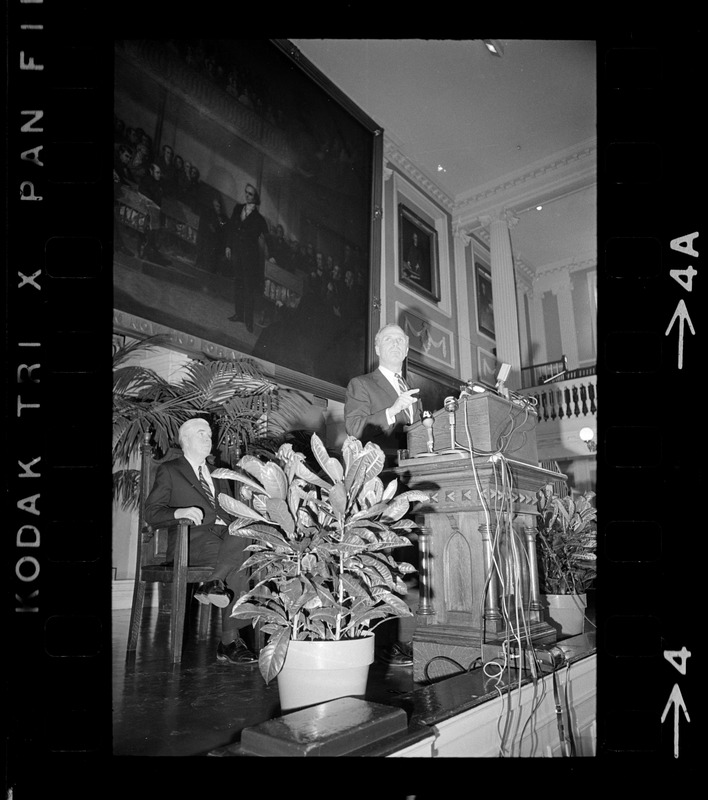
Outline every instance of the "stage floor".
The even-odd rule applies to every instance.
[[[265,684],[257,667],[237,667],[216,661],[215,652],[219,634],[218,614],[213,614],[209,638],[199,643],[196,639],[196,607],[192,609],[195,619],[186,629],[182,663],[173,667],[168,658],[169,614],[155,607],[144,610],[147,616],[133,661],[126,662],[125,653],[130,610],[114,610],[112,639],[113,753],[118,756],[199,756],[237,744],[242,730],[280,715],[277,683]],[[447,705],[465,702],[456,696],[459,679],[452,677],[427,686],[413,681],[413,667],[396,668],[375,662],[370,669],[366,700],[386,705],[403,706],[420,716],[420,708],[440,707],[444,697]],[[589,606],[586,630],[593,631],[594,608]],[[383,646],[390,641],[390,633],[380,635],[377,645]],[[483,699],[484,691],[477,689],[478,699]],[[594,647],[594,632],[587,639]]]

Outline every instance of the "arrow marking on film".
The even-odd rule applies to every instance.
[[[695,331],[691,322],[684,300],[682,299],[679,303],[666,331],[664,335],[669,335],[674,323],[677,318],[679,319],[678,360],[678,369],[682,369],[683,363],[683,350],[684,324],[688,323],[691,333],[695,335]]]
[[[690,718],[687,712],[685,704],[678,684],[675,684],[661,718],[661,722],[664,722],[670,709],[673,705],[674,713],[674,757],[678,759],[679,753],[679,710],[682,709],[687,721],[690,722]]]

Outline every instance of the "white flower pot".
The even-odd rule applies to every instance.
[[[543,595],[545,602],[545,607],[549,623],[555,627],[559,635],[566,636],[573,636],[583,633],[585,612],[587,605],[587,595],[585,593],[564,595],[549,594]]]
[[[281,710],[286,711],[313,705],[345,696],[363,696],[366,690],[369,668],[374,659],[374,635],[370,634],[362,638],[333,641],[290,641],[284,665],[277,677]]]

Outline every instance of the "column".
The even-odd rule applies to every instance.
[[[562,349],[568,360],[569,369],[575,368],[578,363],[577,331],[575,323],[570,273],[566,270],[556,276],[556,280],[552,288],[553,293],[557,299]]]
[[[539,614],[541,609],[539,580],[537,560],[536,541],[537,531],[535,527],[526,525],[524,531],[529,562],[529,593],[530,609],[532,613],[534,621],[540,618]]]
[[[493,304],[497,359],[511,365],[512,369],[507,384],[510,388],[519,388],[521,362],[519,336],[519,325],[513,260],[509,230],[519,219],[506,210],[498,214],[481,219],[485,224],[489,224]]]
[[[415,518],[419,528],[418,536],[419,558],[419,603],[416,613],[419,616],[430,616],[436,613],[434,609],[431,597],[430,576],[430,540],[432,533],[431,528],[425,524],[426,520],[424,516],[420,515]]]
[[[460,360],[460,376],[471,376],[476,374],[476,358],[473,358],[471,344],[473,319],[468,300],[469,295],[467,262],[466,255],[471,239],[458,225],[453,231],[454,253],[454,270],[455,282],[453,300],[453,314],[457,314],[458,326],[458,349]]]
[[[531,315],[530,324],[532,341],[531,344],[531,363],[541,364],[548,360],[545,332],[543,321],[543,290],[536,284],[534,287],[531,302]]]
[[[484,605],[484,618],[487,623],[497,623],[503,618],[499,608],[499,597],[498,570],[499,556],[492,540],[492,533],[488,524],[480,524],[479,529],[482,539],[485,564],[485,575],[489,578]],[[491,631],[497,630],[492,626]]]

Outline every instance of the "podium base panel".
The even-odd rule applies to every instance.
[[[504,633],[492,633],[474,629],[460,629],[456,630],[439,626],[432,626],[422,629],[418,628],[413,639],[413,679],[415,683],[425,683],[469,671],[477,658],[482,657],[483,643],[504,641]],[[551,644],[557,641],[557,631],[546,622],[529,624],[529,636],[533,645]],[[522,643],[527,638],[523,636]]]

